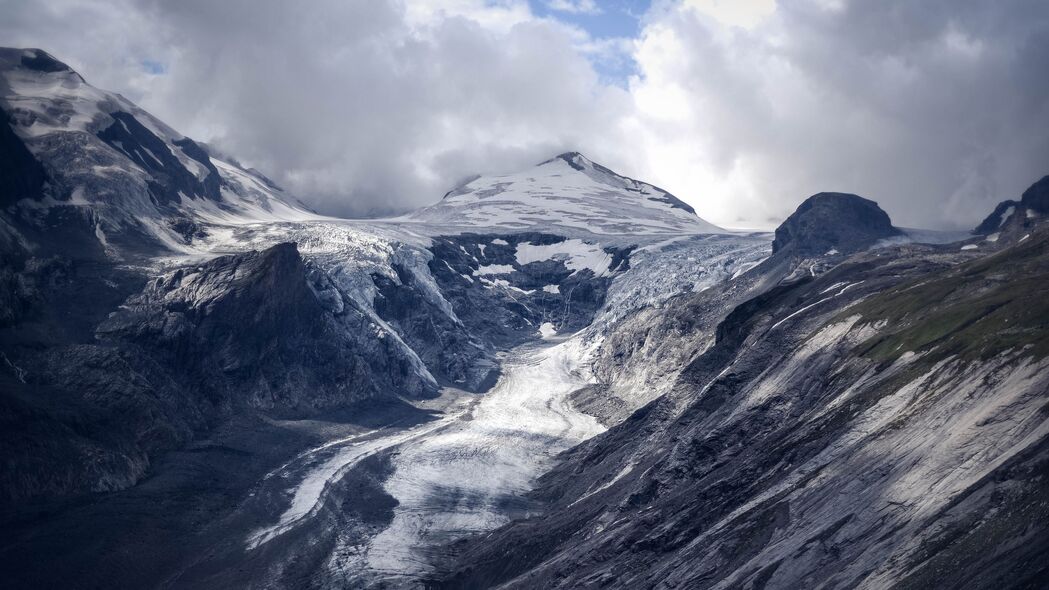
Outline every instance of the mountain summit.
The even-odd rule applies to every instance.
[[[850,253],[866,248],[881,239],[892,237],[902,233],[893,226],[889,217],[875,202],[853,194],[829,192],[824,192],[809,197],[776,229],[773,251],[778,252],[792,246],[801,255],[818,256],[831,251]]]
[[[513,231],[558,229],[562,231],[610,234],[717,233],[722,229],[696,216],[694,209],[664,189],[619,174],[590,160],[578,152],[566,152],[517,174],[477,177],[448,192],[440,202],[410,214],[408,220],[459,228]]]
[[[0,48],[0,205],[13,207],[18,223],[35,224],[48,215],[62,216],[60,231],[51,226],[50,233],[91,226],[88,231],[107,252],[142,249],[143,240],[127,238],[133,233],[156,247],[179,250],[188,247],[201,221],[220,219],[243,221],[310,218],[314,215],[262,175],[211,154],[205,146],[180,133],[120,95],[94,87],[70,67],[41,49]]]

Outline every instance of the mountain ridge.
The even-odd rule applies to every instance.
[[[192,249],[192,237],[202,220],[219,216],[249,219],[302,219],[316,216],[302,208],[267,178],[211,155],[205,147],[180,133],[120,95],[95,88],[78,73],[43,50],[0,48],[0,110],[6,122],[0,144],[6,156],[23,163],[15,168],[28,176],[13,178],[14,171],[0,170],[1,177],[12,181],[8,186],[23,187],[18,194],[0,195],[16,209],[19,222],[32,225],[56,207],[68,207],[80,220],[76,225],[91,224],[101,243],[109,233],[115,236],[132,230],[152,238],[151,252]],[[133,248],[123,253],[119,239],[102,244],[112,255],[140,256]]]

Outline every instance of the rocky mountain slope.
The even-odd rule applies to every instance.
[[[1,443],[11,461],[0,477],[0,496],[9,502],[57,498],[89,492],[127,488],[144,477],[157,454],[183,445],[245,409],[303,414],[356,405],[365,400],[433,396],[439,385],[417,354],[376,315],[370,300],[363,305],[316,263],[303,260],[293,243],[237,248],[238,255],[202,262],[218,254],[205,251],[207,238],[252,223],[317,219],[260,174],[219,159],[116,94],[97,90],[64,64],[40,50],[0,49],[0,107],[3,111],[5,199],[0,219],[0,281],[5,287],[0,301],[3,401],[8,424]]]
[[[1027,189],[1018,201],[1010,199],[1001,202],[990,215],[975,228],[973,233],[978,235],[985,236],[992,241],[997,241],[998,237],[1004,234],[1009,238],[1018,239],[1024,235],[1043,218],[1049,214],[1049,176],[1043,178]]]
[[[786,277],[758,286],[754,277],[674,300],[663,324],[646,312],[619,324],[608,339],[620,342],[659,340],[686,319],[690,330],[712,336],[690,338],[695,355],[680,369],[670,390],[606,432],[568,451],[531,496],[546,505],[542,515],[508,525],[481,539],[463,542],[440,587],[691,587],[1037,587],[1049,578],[1045,472],[1049,455],[1046,291],[1049,287],[1049,231],[1042,225],[1020,240],[998,245],[990,255],[949,246],[905,245],[861,251],[826,272],[794,276],[769,262],[747,274]],[[627,366],[642,349],[616,345],[619,357],[605,367]],[[679,363],[682,357],[643,354],[646,362]],[[820,251],[830,245],[818,234],[801,246]],[[840,208],[858,203],[852,197],[833,197]],[[848,220],[830,232],[848,231]]]
[[[774,254],[790,248],[801,255],[819,256],[830,253],[850,254],[869,247],[879,240],[899,235],[900,231],[893,227],[887,214],[873,202],[856,195],[839,193],[820,193],[805,200],[776,230],[773,245]]]
[[[9,206],[7,239],[13,238],[12,229],[23,233],[48,223],[50,242],[61,243],[54,234],[59,231],[81,233],[88,227],[107,254],[128,258],[166,248],[186,248],[198,232],[201,219],[220,218],[287,220],[316,217],[266,178],[233,162],[223,161],[119,95],[94,88],[75,71],[40,49],[0,49],[0,115],[5,123],[0,146],[5,156],[4,204]]]

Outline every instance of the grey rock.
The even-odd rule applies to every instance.
[[[973,230],[972,234],[991,237],[996,247],[1005,247],[1015,243],[1030,233],[1042,222],[1045,215],[1049,213],[1049,176],[1045,176],[1026,189],[1019,200],[1008,199],[1000,202],[991,213]]]
[[[348,297],[342,297],[322,271],[307,267],[293,244],[280,244],[268,250],[218,258],[194,268],[184,268],[156,279],[99,327],[98,336],[104,342],[130,343],[147,350],[189,374],[200,372],[223,406],[312,411],[398,391],[419,397],[433,394],[433,387],[413,371],[413,365],[379,337],[377,329]]]
[[[604,303],[608,288],[616,275],[629,269],[630,248],[605,247],[611,258],[609,273],[604,276],[595,276],[590,269],[570,270],[562,260],[546,260],[520,264],[515,255],[518,244],[552,245],[564,242],[566,238],[558,235],[530,232],[512,234],[465,234],[435,238],[431,250],[435,256],[429,264],[430,271],[458,317],[472,333],[501,348],[535,338],[542,323],[551,323],[558,332],[571,333],[589,325]],[[482,266],[497,266],[509,268],[511,272],[487,277],[475,277],[473,273]]]
[[[110,295],[77,307],[83,327],[32,337],[29,313],[46,314],[37,320],[46,328],[56,281],[82,291],[91,284],[62,261],[29,261],[16,300],[4,308],[18,314],[22,333],[4,333],[5,366],[0,372],[8,386],[2,399],[10,423],[0,440],[5,457],[18,458],[0,477],[0,492],[7,502],[118,489],[137,483],[158,453],[175,449],[243,411],[264,412],[277,416],[302,417],[406,397],[431,397],[437,388],[396,340],[387,337],[323,272],[302,260],[294,244],[282,244],[264,251],[228,256],[154,278],[117,308]],[[119,277],[105,273],[100,281]]]
[[[814,195],[805,200],[776,230],[772,252],[777,253],[788,248],[803,256],[819,256],[833,250],[846,254],[863,249],[882,239],[900,235],[900,231],[893,227],[888,216],[876,203],[853,194],[827,192]]]
[[[32,155],[23,142],[12,130],[8,122],[8,114],[0,107],[0,206],[8,206],[24,198],[37,199],[42,193],[47,178],[44,168]]]
[[[1021,204],[1026,208],[1041,214],[1049,214],[1049,176],[1045,176],[1022,193]]]
[[[973,231],[974,234],[986,235],[999,230],[1003,224],[1007,222],[1014,212],[1021,206],[1020,202],[1013,200],[1006,200],[999,203],[995,208]]]

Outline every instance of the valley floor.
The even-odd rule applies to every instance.
[[[415,587],[435,573],[430,563],[435,551],[461,536],[493,529],[530,512],[525,494],[558,453],[605,430],[595,418],[572,409],[568,395],[588,382],[579,337],[523,345],[501,355],[502,377],[488,393],[478,395],[447,388],[440,399],[421,403],[437,417],[408,428],[395,422],[370,431],[331,439],[298,454],[294,459],[263,476],[236,511],[265,523],[242,535],[241,548],[227,547],[186,568],[169,582],[176,586],[221,586],[238,578],[234,572],[250,571],[255,584],[284,586],[302,581],[324,587]]]
[[[330,570],[353,579],[363,570],[365,577],[410,582],[430,572],[429,549],[444,546],[463,535],[491,530],[529,511],[523,496],[559,452],[605,430],[594,418],[571,408],[568,395],[585,384],[581,347],[575,338],[556,344],[527,345],[508,352],[503,362],[503,378],[473,406],[451,418],[449,422],[401,444],[391,462],[394,470],[383,488],[398,501],[391,524],[369,543],[362,560],[333,559]]]

